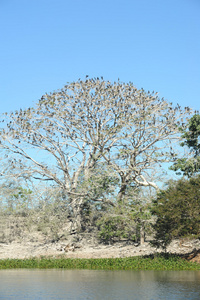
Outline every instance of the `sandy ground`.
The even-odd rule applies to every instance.
[[[125,245],[121,244],[109,245],[105,245],[101,244],[95,245],[76,244],[72,243],[70,244],[66,241],[61,242],[53,243],[20,242],[22,243],[13,242],[8,244],[0,243],[0,259],[13,258],[17,258],[22,259],[26,258],[46,256],[58,257],[62,256],[68,258],[111,258],[126,257],[148,255],[159,251],[151,247],[147,242],[142,245]],[[193,252],[200,249],[200,240],[195,240],[182,243],[178,242],[180,241],[175,241],[168,247],[168,251],[174,253],[180,253],[184,254]],[[196,256],[196,261],[200,260],[200,255],[198,252],[196,255],[191,257],[194,261]]]
[[[62,256],[70,258],[101,258],[124,257],[142,255],[152,253],[154,252],[150,246],[146,245],[142,247],[134,247],[133,245],[121,246],[122,245],[114,246],[105,245],[91,246],[78,246],[78,247],[64,243],[39,244],[37,243],[25,243],[27,244],[13,242],[9,244],[0,244],[0,259],[11,258],[25,258],[45,256],[53,256],[55,257]]]

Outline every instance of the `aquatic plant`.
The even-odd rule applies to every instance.
[[[194,262],[190,262],[176,255],[163,253],[163,254],[152,255],[140,257],[116,258],[110,258],[88,259],[81,259],[61,258],[53,258],[51,257],[47,258],[43,257],[39,258],[23,259],[6,259],[0,260],[0,269],[28,268],[47,269],[55,268],[70,269],[78,269],[101,270],[200,270],[200,264]]]

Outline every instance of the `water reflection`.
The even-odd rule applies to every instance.
[[[176,299],[200,299],[200,271],[101,271],[79,270],[0,270],[0,299],[49,299],[72,299],[77,300],[88,299],[96,300],[101,299],[113,299],[117,300],[126,299],[152,300],[169,299],[171,300]]]

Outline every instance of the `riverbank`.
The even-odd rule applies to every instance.
[[[122,242],[111,245],[107,245],[99,243],[95,241],[88,243],[83,240],[80,242],[69,242],[69,240],[62,240],[64,241],[52,242],[34,242],[28,241],[5,243],[0,243],[0,260],[11,259],[28,259],[45,257],[60,258],[86,259],[121,258],[126,258],[140,256],[146,256],[158,254],[162,251],[152,247],[147,242],[141,245],[124,243]],[[200,262],[200,240],[192,240],[184,241],[175,240],[167,247],[167,252],[177,255],[181,255],[185,257],[189,260],[193,262]]]

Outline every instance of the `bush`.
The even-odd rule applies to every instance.
[[[156,199],[153,204],[151,211],[157,218],[156,222],[152,225],[155,232],[155,237],[151,244],[157,247],[161,247],[166,250],[167,245],[175,238],[199,238],[200,236],[200,176],[196,176],[187,180],[183,178],[175,182],[171,182],[166,190],[163,190],[158,193]]]
[[[104,217],[98,222],[99,230],[100,228],[99,234],[99,238],[103,241],[107,243],[111,243],[115,241],[119,241],[123,239],[131,240],[135,241],[136,237],[135,231],[134,228],[135,228],[134,224],[131,224],[130,220],[123,216],[106,216],[108,217]]]

